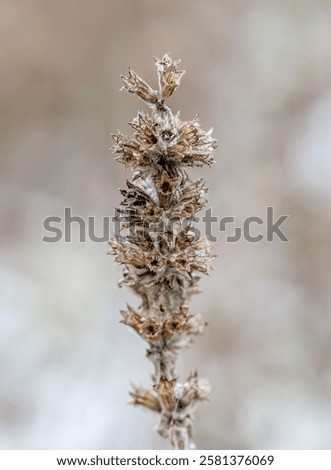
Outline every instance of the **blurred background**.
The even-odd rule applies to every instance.
[[[200,375],[209,379],[214,389],[209,402],[201,403],[196,414],[196,441],[200,449],[328,449],[331,443],[331,319],[330,315],[331,155],[331,3],[327,0],[291,0],[287,2],[249,0],[116,1],[104,0],[0,0],[1,81],[0,94],[1,145],[0,192],[1,257],[0,262],[0,448],[9,449],[165,449],[169,445],[152,430],[158,419],[151,413],[128,405],[130,383],[149,385],[152,365],[145,359],[145,344],[120,323],[119,311],[127,301],[136,306],[139,300],[116,284],[121,275],[105,243],[79,242],[77,230],[71,243],[44,243],[43,219],[51,215],[62,217],[65,207],[71,207],[73,215],[97,217],[96,234],[102,230],[101,216],[112,216],[121,198],[118,190],[130,176],[110,153],[111,131],[132,132],[127,124],[145,104],[135,97],[120,91],[120,76],[130,66],[155,87],[156,79],[153,57],[169,51],[174,58],[181,58],[185,74],[181,86],[168,102],[174,111],[180,110],[184,121],[198,113],[204,130],[214,125],[214,135],[220,142],[213,168],[190,172],[194,177],[203,176],[209,187],[209,204],[215,217],[233,216],[238,224],[250,215],[265,217],[266,206],[275,206],[275,216],[291,215],[283,227],[291,242],[226,243],[223,233],[216,244],[212,275],[201,280],[202,293],[190,302],[193,312],[203,311],[209,327],[181,357],[179,367],[181,377],[198,368]]]

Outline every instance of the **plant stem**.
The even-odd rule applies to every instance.
[[[115,218],[121,225],[121,235],[110,242],[116,261],[124,265],[124,276],[120,283],[133,289],[141,298],[141,304],[137,310],[128,305],[126,310],[122,311],[123,323],[131,327],[148,343],[147,356],[154,365],[153,388],[149,390],[136,386],[131,393],[134,404],[144,406],[160,414],[159,433],[170,440],[175,449],[192,449],[193,417],[196,401],[206,399],[210,387],[194,372],[182,383],[177,378],[176,363],[179,352],[191,342],[193,337],[202,332],[205,323],[200,314],[191,314],[186,304],[190,296],[195,293],[198,280],[197,272],[208,273],[211,257],[209,253],[210,247],[205,237],[197,236],[192,225],[197,213],[205,206],[207,189],[202,179],[193,182],[187,174],[186,167],[212,165],[216,140],[211,137],[211,132],[206,132],[201,129],[197,118],[190,121],[181,121],[179,113],[175,116],[165,102],[177,88],[184,73],[178,69],[179,61],[173,61],[168,53],[161,60],[156,59],[159,87],[156,91],[130,69],[128,75],[122,77],[125,90],[138,96],[145,101],[152,110],[151,116],[140,111],[131,124],[135,131],[132,138],[119,133],[113,135],[115,142],[113,149],[118,155],[117,160],[133,171],[132,182],[127,181],[127,188],[121,191],[124,198]]]

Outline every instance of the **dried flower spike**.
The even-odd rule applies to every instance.
[[[120,283],[129,287],[141,297],[141,304],[137,310],[128,305],[126,310],[122,311],[123,323],[131,327],[148,345],[147,356],[154,364],[153,385],[149,391],[136,385],[131,393],[134,404],[143,406],[159,414],[159,433],[170,440],[175,449],[192,449],[193,417],[196,402],[208,397],[209,385],[194,373],[184,382],[179,382],[176,371],[176,361],[180,350],[189,344],[194,336],[201,333],[205,324],[200,314],[191,314],[186,304],[191,294],[195,293],[198,280],[197,272],[208,273],[211,257],[209,244],[205,238],[196,239],[189,223],[206,204],[205,194],[207,189],[202,179],[193,182],[187,175],[185,168],[212,164],[216,140],[211,137],[211,131],[206,132],[201,129],[197,117],[190,121],[184,122],[165,105],[165,100],[170,97],[179,85],[184,72],[178,69],[179,60],[173,61],[169,54],[165,54],[162,59],[155,59],[159,89],[154,90],[132,70],[122,78],[125,90],[136,95],[145,101],[152,110],[150,116],[140,111],[131,124],[134,130],[132,138],[119,133],[112,136],[115,142],[113,149],[117,155],[117,160],[133,171],[132,182],[127,181],[127,189],[121,190],[123,200],[115,218],[121,225],[121,234],[110,242],[116,261],[124,266],[124,276]]]

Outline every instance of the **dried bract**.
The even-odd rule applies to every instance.
[[[160,95],[162,99],[166,99],[170,97],[179,85],[181,79],[185,72],[176,69],[180,62],[180,60],[173,61],[169,53],[168,53],[163,56],[162,60],[156,58],[156,65],[158,74]]]

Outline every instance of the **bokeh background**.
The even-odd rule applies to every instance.
[[[120,90],[120,76],[130,66],[156,87],[153,55],[159,57],[168,50],[187,72],[169,104],[187,120],[198,113],[204,129],[214,126],[214,134],[220,141],[214,168],[191,173],[206,178],[213,215],[234,217],[239,225],[249,215],[264,217],[267,206],[275,206],[275,215],[291,214],[283,228],[291,242],[226,243],[223,233],[213,251],[217,254],[212,275],[201,280],[203,293],[191,300],[192,311],[203,311],[210,327],[180,359],[180,376],[196,369],[211,381],[213,391],[209,402],[201,403],[196,415],[196,440],[200,449],[326,449],[331,447],[331,319],[330,315],[331,153],[331,3],[327,0],[258,1],[234,0],[138,0],[0,0],[1,85],[0,90],[1,147],[0,196],[1,257],[0,262],[0,447],[4,449],[164,449],[169,445],[152,431],[157,418],[148,412],[128,405],[130,382],[148,385],[152,369],[140,339],[119,323],[119,310],[128,301],[137,306],[138,298],[116,286],[122,272],[107,255],[107,243],[79,243],[76,231],[71,243],[43,243],[43,220],[50,215],[62,216],[65,206],[81,217],[96,216],[101,231],[101,216],[112,216],[128,173],[112,159],[110,133],[118,128],[130,133],[128,123],[145,104]]]

